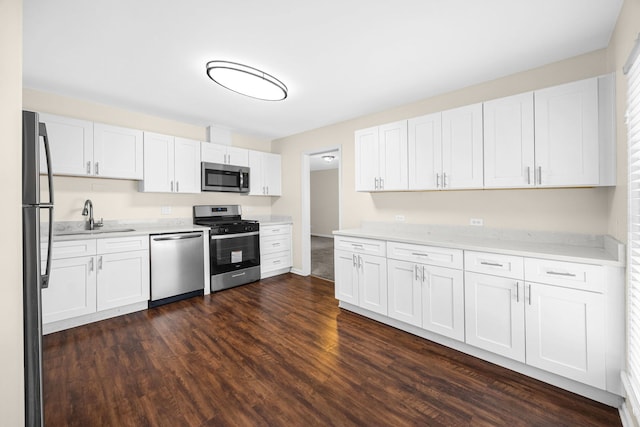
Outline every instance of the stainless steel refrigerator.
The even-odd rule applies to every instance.
[[[47,287],[50,274],[53,220],[53,192],[49,144],[45,125],[39,122],[38,113],[23,110],[22,187],[23,262],[23,292],[24,338],[25,420],[25,426],[42,426],[44,422],[42,379],[42,323],[41,290]],[[41,271],[41,210],[47,210],[49,220],[47,254],[45,272]],[[40,189],[40,159],[41,139],[46,156],[48,180],[48,201],[41,200]]]

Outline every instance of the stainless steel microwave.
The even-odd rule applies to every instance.
[[[202,172],[201,189],[203,191],[228,192],[249,193],[249,187],[250,171],[249,167],[222,164],[202,162],[201,167]]]

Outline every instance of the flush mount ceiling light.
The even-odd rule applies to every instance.
[[[254,98],[262,100],[275,101],[283,100],[287,98],[288,92],[286,85],[276,78],[262,71],[252,67],[237,63],[232,62],[215,60],[207,63],[206,67],[209,78],[218,84],[232,91]]]
[[[335,156],[331,155],[323,155],[322,158],[324,161],[329,163],[333,161],[335,158]]]

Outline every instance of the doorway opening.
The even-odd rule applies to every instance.
[[[302,271],[304,275],[313,275],[330,281],[334,281],[333,252],[333,231],[341,228],[341,179],[342,171],[340,146],[327,147],[303,154],[302,187]]]

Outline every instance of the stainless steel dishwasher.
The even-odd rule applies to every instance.
[[[203,232],[189,232],[187,233],[179,233],[150,235],[150,261],[151,295],[149,303],[149,308],[198,295],[204,295],[204,251]]]

